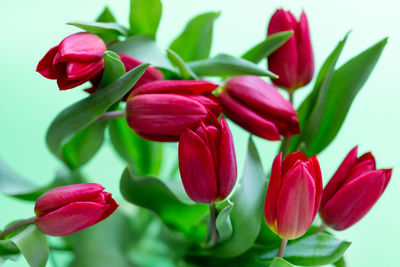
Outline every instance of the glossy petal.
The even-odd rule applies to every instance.
[[[157,93],[160,94],[164,93],[185,94],[204,94],[211,93],[214,89],[218,87],[218,85],[207,81],[199,80],[164,80],[160,81],[156,81],[150,82],[134,90],[133,95],[148,94],[153,94]]]
[[[64,77],[58,77],[57,82],[58,86],[60,90],[65,90],[73,88],[83,84],[89,81],[97,79],[98,77],[102,75],[103,71],[103,66],[99,66],[99,67],[90,73],[89,74],[89,75],[82,79],[75,80],[71,80],[66,77],[66,74],[64,74]]]
[[[192,95],[188,96],[189,98],[194,100],[200,103],[206,107],[208,109],[217,117],[219,117],[220,113],[222,112],[222,108],[217,97],[211,94],[206,96],[202,95]]]
[[[182,181],[185,189],[188,195],[193,201],[201,203],[212,203],[218,198],[218,188],[217,179],[214,166],[213,158],[210,151],[203,140],[192,131],[188,129],[181,137],[179,141],[179,165]]]
[[[97,61],[85,62],[77,62],[79,61],[73,62],[68,62],[67,65],[66,69],[67,79],[72,80],[77,80],[84,79],[91,75],[91,73],[92,73],[99,69],[104,67],[104,59],[101,59]]]
[[[73,34],[67,37],[61,42],[59,46],[59,51],[63,62],[70,60],[88,61],[101,59],[106,51],[106,46],[104,42],[97,35],[84,32]]]
[[[53,61],[55,56],[58,52],[58,46],[54,46],[56,47],[51,48],[39,62],[37,66],[36,71],[46,78],[51,79],[56,79],[58,75],[57,68],[53,67]]]
[[[285,158],[282,164],[282,177],[285,176],[288,171],[293,168],[296,162],[299,161],[303,162],[307,162],[308,160],[305,154],[299,151],[295,151],[295,152],[288,154]]]
[[[308,23],[306,14],[302,11],[298,27],[297,42],[298,55],[299,59],[298,76],[298,86],[300,87],[305,85],[309,83],[312,79],[314,72],[314,58],[313,51]]]
[[[101,192],[105,194],[105,197],[106,205],[103,213],[99,220],[96,222],[99,222],[109,217],[119,206],[116,201],[112,198],[112,194],[111,193]]]

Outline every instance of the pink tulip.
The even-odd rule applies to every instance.
[[[101,78],[104,67],[104,61],[103,56],[106,50],[106,46],[101,38],[93,34],[81,32],[68,36],[58,45],[50,49],[40,61],[36,70],[38,72],[46,78],[51,79],[56,79],[60,90],[70,89],[80,85],[88,81],[95,83]]]
[[[311,225],[318,211],[319,206],[322,194],[322,178],[319,164],[316,155],[308,159],[302,152],[297,151],[288,155],[282,162],[282,152],[277,156],[273,162],[270,179],[265,201],[264,213],[266,222],[272,231],[284,239],[295,239],[303,235]]]
[[[237,170],[236,159],[232,135],[225,119],[222,116],[220,124],[212,125],[206,125],[203,123],[194,131],[188,129],[179,139],[179,165],[182,181],[185,189],[188,195],[193,201],[201,203],[213,203],[217,201],[225,199],[230,193],[235,185],[237,174]]]
[[[321,205],[320,214],[321,217],[327,225],[337,230],[343,230],[348,228],[360,220],[372,207],[380,197],[384,191],[391,177],[392,169],[385,169],[377,170],[374,157],[371,153],[367,153],[357,158],[357,147],[355,147],[349,153],[324,189]]]
[[[242,76],[229,79],[224,87],[219,94],[224,113],[233,121],[249,132],[263,138],[270,140],[280,140],[282,135],[286,137],[300,133],[299,123],[297,118],[297,114],[291,103],[282,97],[276,88],[272,85],[267,83],[257,76]]]
[[[286,11],[282,9],[278,9],[271,18],[268,28],[268,36],[279,32],[291,30],[294,32],[288,41],[268,57],[268,66],[269,70],[278,75],[279,79],[272,79],[273,83],[278,86],[291,91],[306,85],[311,81],[314,73],[314,59],[308,23],[306,14],[303,11],[298,22],[295,17],[290,11]]]
[[[71,234],[91,226],[105,219],[113,213],[119,206],[112,197],[111,193],[104,192],[104,187],[98,184],[92,183],[83,183],[74,185],[62,186],[51,190],[45,193],[37,199],[35,206],[35,212],[37,216],[35,222],[38,228],[45,234],[53,236],[63,236]]]
[[[221,109],[217,98],[211,93],[218,85],[205,81],[184,81],[164,80],[162,81],[155,81],[147,83],[132,91],[127,101],[126,111],[128,124],[137,134],[147,139],[157,141],[178,141],[181,134],[188,129],[193,129],[197,127],[201,121],[208,122],[215,122],[221,112]]]

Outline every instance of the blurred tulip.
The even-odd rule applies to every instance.
[[[229,79],[219,94],[224,114],[236,123],[251,133],[263,138],[270,140],[281,140],[280,134],[287,137],[300,133],[299,123],[297,118],[297,114],[291,103],[281,96],[277,89],[272,85],[267,83],[257,76],[242,76]]]
[[[303,235],[311,225],[318,211],[319,206],[322,194],[322,178],[319,164],[316,155],[308,159],[303,153],[298,151],[288,155],[282,162],[282,152],[277,156],[273,163],[267,192],[265,202],[264,213],[266,222],[272,231],[278,235],[283,239],[295,239]]]
[[[185,189],[188,195],[193,201],[201,203],[213,203],[217,201],[222,200],[228,196],[232,190],[235,184],[237,176],[237,170],[236,159],[233,140],[228,124],[222,116],[221,121],[219,125],[206,125],[203,123],[194,131],[188,129],[179,139],[179,165],[182,181]]]
[[[218,85],[205,81],[182,81],[166,80],[164,81],[155,81],[147,83],[132,91],[128,98],[126,107],[127,121],[130,127],[139,135],[147,139],[157,141],[178,141],[181,134],[188,129],[193,129],[199,126],[200,121],[209,122],[215,122],[221,112],[217,97],[211,93]]]
[[[101,38],[93,34],[81,32],[68,36],[58,45],[50,49],[40,61],[35,70],[48,79],[56,79],[60,90],[70,89],[80,85],[88,81],[95,83],[101,78],[104,67],[104,61],[103,56],[106,50],[106,46]]]
[[[268,66],[269,70],[278,75],[279,79],[272,79],[273,83],[278,86],[291,91],[306,85],[311,81],[314,73],[314,59],[308,23],[306,14],[303,11],[298,22],[295,17],[290,11],[286,11],[282,9],[278,9],[271,18],[268,28],[268,36],[283,31],[292,30],[294,33],[286,43],[276,50],[273,54],[268,57]]]
[[[37,199],[35,206],[35,213],[37,217],[35,221],[38,228],[45,234],[53,236],[63,236],[71,234],[91,226],[105,219],[113,213],[119,206],[112,197],[111,193],[104,192],[104,187],[98,184],[92,183],[82,183],[73,185],[63,186],[53,189],[45,193]]]
[[[375,159],[371,153],[367,153],[357,158],[357,147],[355,147],[349,153],[324,189],[321,205],[320,214],[321,217],[327,225],[337,230],[343,230],[348,228],[360,220],[368,212],[383,193],[390,179],[392,171],[391,169],[386,169],[376,170]]]

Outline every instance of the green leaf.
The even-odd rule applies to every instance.
[[[155,40],[156,34],[158,28],[162,13],[162,4],[160,0],[131,0],[130,14],[129,16],[131,32],[134,35],[142,34],[146,34],[151,35]]]
[[[99,22],[116,22],[116,20],[110,9],[109,10],[108,6],[105,6],[101,14],[97,17],[96,21]]]
[[[212,43],[213,25],[215,20],[220,14],[220,12],[208,12],[199,15],[190,20],[181,34],[174,40],[170,46],[170,49],[174,51],[180,55],[185,62],[190,61],[204,59],[209,57]]]
[[[173,62],[178,68],[180,72],[182,79],[187,80],[193,79],[194,80],[198,80],[199,78],[197,76],[183,60],[179,55],[172,50],[171,49],[167,49],[167,52],[170,58],[171,58]]]
[[[216,227],[218,231],[218,234],[219,242],[227,240],[232,234],[233,232],[232,223],[230,218],[230,214],[233,208],[234,203],[228,202],[228,206],[227,206],[221,210],[216,219]]]
[[[289,242],[284,254],[285,259],[296,265],[307,266],[318,266],[332,263],[338,260],[344,253],[352,242],[337,239],[334,236],[323,233],[319,233],[299,240],[296,240],[291,243]],[[264,254],[260,258],[263,260],[271,260],[276,254],[278,250],[277,249]]]
[[[333,266],[338,267],[346,267],[346,262],[344,258],[344,257],[343,255],[340,259],[333,263],[332,264]]]
[[[126,252],[130,244],[130,240],[134,235],[131,229],[129,219],[118,210],[105,220],[89,228],[66,237],[67,242],[74,248],[74,253],[75,257],[69,266],[74,267],[87,267],[91,266],[102,267],[116,266],[121,267],[130,267],[134,266],[127,258]]]
[[[7,195],[16,195],[23,194],[27,192],[31,192],[37,188],[34,184],[22,177],[18,174],[13,171],[0,157],[0,192]]]
[[[231,199],[234,204],[230,217],[232,222],[233,232],[232,237],[224,242],[218,244],[209,252],[216,257],[234,257],[240,255],[251,247],[252,247],[259,233],[261,224],[260,215],[263,211],[263,204],[267,186],[266,183],[266,178],[259,155],[251,137],[249,141],[247,154],[243,171],[243,175],[241,180],[237,186],[236,190]]]
[[[35,225],[28,225],[25,229],[9,239],[12,242],[16,245],[31,267],[42,267],[46,266],[47,258],[48,260],[49,250],[46,237],[43,233],[39,231]]]
[[[293,32],[294,31],[283,31],[285,32],[281,32],[268,36],[268,38],[260,43],[253,47],[244,54],[243,53],[242,58],[257,64],[258,63],[263,59],[271,54],[285,43],[292,36]]]
[[[157,142],[152,142],[144,139],[136,135],[128,125],[125,119],[116,119],[109,122],[109,131],[112,144],[116,151],[129,165],[133,173],[139,176],[154,175],[158,175],[161,166],[162,156],[162,144]]]
[[[63,160],[62,147],[72,135],[88,126],[105,113],[110,106],[121,99],[132,87],[144,72],[149,64],[142,64],[124,75],[120,78],[109,85],[86,98],[70,106],[61,112],[55,119],[49,127],[46,138],[47,144],[51,152],[62,160]]]
[[[199,76],[218,76],[223,77],[234,76],[249,75],[266,76],[274,78],[279,77],[269,71],[264,69],[253,63],[244,59],[235,57],[227,54],[220,54],[212,58],[202,60],[194,61],[187,63],[190,68]]]
[[[270,265],[268,266],[273,267],[292,267],[295,266],[290,263],[281,258],[277,257],[274,257]]]
[[[330,144],[336,136],[340,129],[345,119],[353,100],[368,78],[375,66],[387,42],[387,38],[385,38],[360,54],[347,62],[337,70],[334,73],[329,89],[323,117],[319,130],[313,142],[306,152],[310,155],[317,154]]]
[[[133,176],[127,168],[121,177],[120,186],[120,190],[123,197],[129,202],[136,205],[150,210],[157,214],[166,226],[173,230],[182,232],[188,237],[193,240],[204,241],[206,233],[206,224],[199,225],[201,220],[208,213],[208,206],[204,204],[186,204],[179,200],[176,196],[161,180],[154,178],[141,178]]]
[[[122,26],[114,22],[101,22],[71,21],[73,22],[68,22],[67,25],[71,25],[79,28],[85,30],[83,31],[89,32],[95,34],[107,34],[127,36],[127,30]]]
[[[102,89],[118,79],[119,78],[124,74],[125,74],[125,67],[120,58],[117,54],[111,51],[106,51],[105,56],[104,54],[105,67],[100,84],[98,90],[102,90]]]
[[[320,126],[322,119],[324,109],[327,99],[327,95],[334,72],[336,64],[346,42],[348,33],[343,40],[339,42],[337,46],[325,61],[321,68],[317,77],[315,85],[312,91],[302,103],[298,110],[298,118],[302,132],[299,136],[294,136],[291,141],[290,151],[297,151],[300,142],[304,142],[307,147],[315,136]]]
[[[119,54],[124,53],[129,55],[143,62],[149,62],[156,67],[167,68],[165,69],[173,70],[174,68],[169,61],[163,50],[162,51],[159,47],[154,40],[151,35],[138,35],[128,38],[124,42],[119,42],[109,46],[108,49],[113,51]]]

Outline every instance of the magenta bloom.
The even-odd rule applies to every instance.
[[[91,226],[105,219],[113,213],[119,206],[112,197],[111,193],[104,192],[104,187],[98,184],[92,183],[83,183],[74,185],[62,186],[51,190],[45,193],[37,199],[35,206],[35,212],[37,216],[35,222],[38,228],[45,234],[53,236],[63,236],[71,234]]]
[[[351,150],[342,163],[325,188],[323,194],[320,211],[320,215],[326,224],[337,230],[343,230],[348,228],[360,220],[368,212],[383,193],[391,177],[392,169],[386,169],[376,170],[375,159],[371,153],[367,153],[357,158],[357,146]]]
[[[276,85],[291,91],[306,85],[311,81],[314,73],[314,59],[308,23],[306,14],[303,11],[298,22],[295,17],[290,11],[286,11],[282,9],[278,9],[271,18],[268,28],[268,36],[277,32],[292,30],[294,33],[285,44],[268,57],[268,66],[269,70],[278,75],[279,79],[272,79],[272,82]]]
[[[277,156],[273,163],[267,192],[265,201],[264,214],[266,222],[272,231],[284,239],[295,239],[303,235],[311,225],[318,211],[322,194],[322,178],[319,164],[316,155],[308,159],[302,152],[297,151],[288,155],[282,162],[282,152]]]
[[[281,96],[277,89],[272,85],[267,83],[257,76],[242,76],[229,79],[224,88],[219,94],[224,113],[233,121],[249,132],[263,138],[270,140],[280,140],[282,135],[286,137],[300,133],[299,123],[297,118],[297,114],[291,103]]]
[[[127,101],[126,111],[128,124],[137,134],[147,139],[157,141],[178,141],[181,134],[188,129],[194,129],[199,125],[200,121],[209,122],[215,122],[221,112],[221,109],[217,98],[211,93],[218,85],[205,81],[184,81],[164,80],[162,81],[155,81],[147,83],[132,91]]]
[[[194,131],[188,129],[179,139],[179,165],[182,181],[185,189],[188,195],[193,201],[201,203],[213,203],[217,201],[222,200],[228,196],[236,183],[237,171],[236,159],[232,135],[225,119],[222,116],[220,124],[212,125],[206,125],[203,123]]]
[[[56,79],[60,90],[70,89],[80,85],[88,81],[92,81],[93,83],[97,83],[101,77],[104,67],[104,61],[103,56],[106,50],[106,46],[101,38],[93,34],[81,32],[68,36],[58,45],[50,49],[40,61],[36,70],[38,72],[46,78],[51,79]]]

